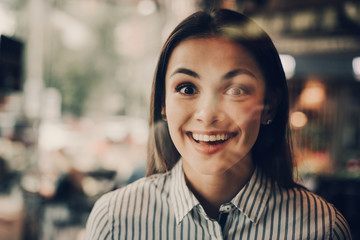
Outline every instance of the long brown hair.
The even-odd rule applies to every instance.
[[[265,80],[266,91],[265,96],[265,105],[274,112],[272,124],[268,125],[261,125],[257,140],[252,149],[252,156],[255,164],[267,175],[284,187],[294,186],[293,173],[293,161],[291,151],[291,141],[288,123],[289,109],[288,89],[285,76],[278,53],[270,37],[254,22],[242,14],[229,10],[221,9],[209,13],[201,11],[194,13],[181,22],[170,35],[162,48],[153,81],[150,108],[150,135],[148,145],[148,153],[147,176],[170,170],[179,159],[180,155],[176,149],[170,137],[167,123],[162,119],[161,112],[165,99],[165,76],[169,59],[174,48],[186,39],[193,38],[223,37],[243,46],[253,55],[261,69]]]

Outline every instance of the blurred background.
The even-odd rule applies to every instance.
[[[237,10],[251,17],[269,33],[278,49],[284,66],[290,91],[291,109],[290,121],[294,140],[294,151],[300,179],[306,186],[332,203],[343,213],[350,225],[354,239],[360,239],[360,133],[360,2],[356,0],[217,0],[0,0],[0,240],[43,240],[82,239],[87,218],[95,201],[104,193],[127,184],[143,176],[145,172],[148,110],[151,83],[158,55],[163,42],[174,26],[186,16],[197,10],[219,7]]]

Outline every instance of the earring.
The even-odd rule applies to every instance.
[[[270,120],[269,118],[266,122],[266,125],[270,125],[272,122],[271,118]]]
[[[163,121],[167,121],[166,115],[165,114],[161,114],[162,119]]]

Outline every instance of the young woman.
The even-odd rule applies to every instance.
[[[190,16],[177,26],[164,45],[158,63],[153,84],[151,106],[149,153],[147,177],[125,187],[107,194],[97,201],[88,220],[86,239],[351,239],[349,228],[343,216],[329,203],[298,185],[294,182],[288,122],[289,107],[286,81],[277,51],[268,35],[256,24],[241,14],[228,10],[218,10],[210,13],[198,12]]]

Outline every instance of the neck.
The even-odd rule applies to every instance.
[[[230,169],[223,173],[214,175],[206,174],[202,174],[198,172],[192,171],[194,169],[188,168],[186,172],[184,168],[186,182],[189,188],[194,194],[197,198],[210,218],[217,219],[219,215],[219,209],[222,204],[226,203],[231,201],[250,179],[253,173],[254,167],[251,161],[246,167]]]

